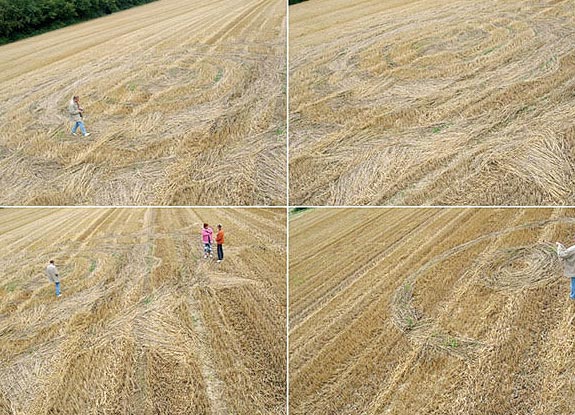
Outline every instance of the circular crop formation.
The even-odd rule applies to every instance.
[[[418,308],[413,302],[418,279],[432,267],[445,261],[479,243],[521,230],[539,228],[554,223],[572,223],[571,218],[560,218],[519,225],[481,236],[451,249],[423,266],[408,276],[396,292],[392,304],[394,322],[412,341],[422,346],[429,346],[434,349],[443,351],[457,357],[466,359],[471,357],[486,344],[478,339],[467,338],[454,333],[447,332],[437,325],[435,320],[427,316],[425,311]],[[487,254],[475,263],[473,272],[478,282],[492,289],[504,291],[516,291],[552,280],[562,275],[562,266],[553,243],[535,243],[531,245],[500,248]]]
[[[501,249],[492,254],[490,261],[479,268],[479,270],[486,278],[482,280],[489,287],[497,289],[516,290],[535,284],[555,278],[561,274],[561,265],[554,248],[551,244],[545,243],[539,243],[535,245]]]

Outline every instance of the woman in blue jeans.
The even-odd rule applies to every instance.
[[[565,248],[561,243],[557,242],[557,253],[560,259],[562,260],[564,268],[564,275],[571,279],[571,289],[570,296],[571,300],[575,300],[575,245],[568,248]]]

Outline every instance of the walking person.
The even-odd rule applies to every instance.
[[[206,222],[205,224],[204,222],[203,227],[201,234],[202,241],[204,245],[204,258],[208,258],[208,254],[210,258],[213,258],[211,245],[213,240],[213,231]]]
[[[55,283],[55,286],[56,296],[59,297],[61,296],[60,285],[59,274],[53,260],[49,260],[49,264],[46,268],[46,273],[50,281],[51,282]]]
[[[218,224],[217,227],[218,231],[216,235],[217,252],[218,258],[217,263],[218,261],[218,263],[222,261],[224,257],[223,249],[224,239],[224,232],[221,224]]]
[[[571,284],[570,299],[575,301],[575,245],[568,248],[565,248],[561,243],[557,242],[557,253],[560,259],[562,260],[564,268],[564,275],[571,279]]]
[[[69,111],[71,121],[75,123],[72,129],[72,135],[77,136],[76,132],[79,127],[81,131],[84,138],[92,134],[86,131],[83,120],[83,113],[84,109],[80,105],[79,100],[79,96],[73,96],[68,105],[68,113]]]

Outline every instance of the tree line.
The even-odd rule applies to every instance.
[[[306,1],[308,0],[289,0],[289,5],[300,3],[301,2]]]
[[[98,17],[138,5],[151,2],[156,0],[0,0],[0,44],[6,43],[26,37],[62,27],[78,22]]]

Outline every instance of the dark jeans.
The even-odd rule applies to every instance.
[[[221,244],[217,244],[217,250],[218,260],[223,260],[224,256],[223,249],[223,245]]]

